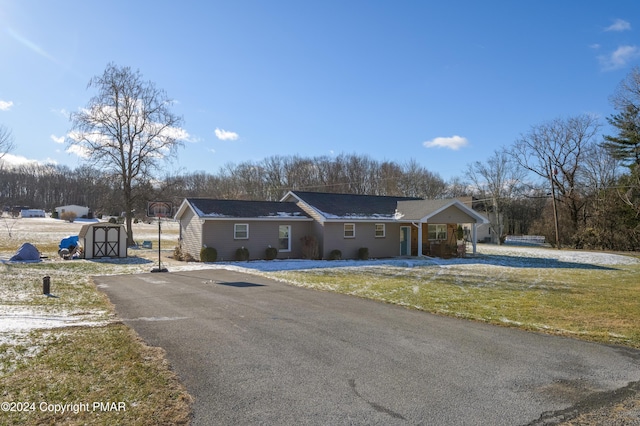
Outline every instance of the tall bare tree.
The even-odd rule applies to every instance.
[[[188,135],[180,127],[183,119],[170,111],[172,102],[163,90],[158,89],[153,82],[143,80],[139,71],[133,71],[128,67],[122,67],[110,62],[101,76],[96,76],[89,81],[88,88],[97,88],[97,94],[91,98],[86,108],[71,114],[72,130],[68,139],[68,145],[84,156],[88,162],[111,174],[121,182],[122,200],[125,211],[128,243],[133,243],[133,235],[131,226],[136,198],[136,187],[146,181],[157,172],[161,162],[174,155]]]
[[[8,128],[3,125],[0,125],[0,160],[9,152],[13,150],[15,147],[13,136],[11,132]]]
[[[564,203],[569,213],[570,223],[573,228],[570,233],[576,232],[579,226],[580,212],[584,205],[585,200],[581,191],[580,172],[587,148],[593,144],[600,128],[600,123],[595,116],[584,114],[563,119],[557,119],[533,126],[529,132],[521,136],[514,144],[511,151],[512,155],[521,166],[549,182],[555,208],[556,195],[557,191],[559,201]]]
[[[468,165],[466,172],[466,176],[472,184],[474,190],[480,198],[486,214],[490,221],[490,227],[493,233],[498,236],[498,244],[501,244],[504,231],[504,212],[522,184],[526,172],[505,150],[496,150],[492,156],[484,163],[477,161]]]

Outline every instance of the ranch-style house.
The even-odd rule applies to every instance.
[[[444,199],[430,200],[406,197],[380,196],[290,191],[279,201],[222,200],[202,198],[185,198],[174,217],[180,223],[180,242],[183,251],[198,260],[202,247],[214,247],[218,254],[218,260],[234,260],[236,250],[242,247],[247,248],[251,259],[263,259],[268,246],[278,249],[277,258],[303,258],[304,243],[311,237],[316,240],[319,257],[326,259],[333,250],[340,250],[343,258],[357,258],[359,248],[367,248],[370,258],[384,258],[402,256],[446,256],[450,247],[456,246],[456,230],[459,225],[469,225],[472,250],[475,254],[477,238],[476,231],[477,225],[487,223],[487,219],[457,199]]]

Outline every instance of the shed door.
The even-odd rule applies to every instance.
[[[93,227],[93,258],[110,257],[119,257],[120,237],[120,226],[102,226],[100,227]]]

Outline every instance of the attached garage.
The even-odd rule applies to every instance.
[[[123,225],[107,223],[91,223],[83,226],[80,231],[79,236],[80,240],[83,241],[84,253],[85,259],[102,258],[127,258],[126,230]]]

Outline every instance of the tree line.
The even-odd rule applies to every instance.
[[[496,235],[517,234],[539,234],[556,246],[618,250],[640,250],[640,70],[636,68],[622,81],[610,100],[617,112],[606,119],[614,133],[602,135],[602,123],[597,117],[585,114],[557,118],[534,125],[509,145],[497,150],[485,161],[468,164],[463,174],[446,181],[413,159],[403,163],[375,160],[366,155],[350,154],[312,157],[292,156],[273,156],[260,160],[225,165],[215,172],[201,171],[159,176],[160,162],[172,155],[181,144],[177,126],[183,120],[170,112],[171,101],[151,82],[143,81],[139,72],[109,63],[103,75],[92,78],[90,85],[99,90],[82,111],[71,116],[72,130],[68,143],[89,153],[87,164],[74,169],[62,166],[29,164],[17,167],[1,166],[2,155],[15,146],[9,130],[0,127],[0,204],[5,206],[20,205],[51,210],[58,205],[71,204],[88,205],[97,215],[125,213],[130,240],[131,222],[135,217],[143,218],[148,200],[172,201],[176,207],[186,197],[257,200],[278,200],[289,190],[420,197],[425,198],[475,197],[474,207],[483,210],[491,220],[490,226]]]

